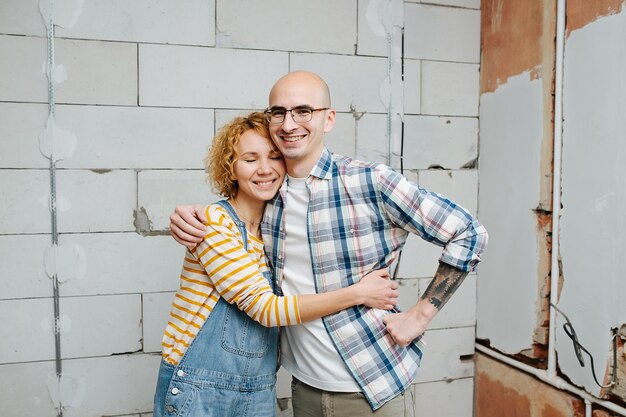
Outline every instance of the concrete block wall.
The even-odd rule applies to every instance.
[[[387,109],[384,88],[388,65],[385,23],[391,6],[402,10],[404,31],[402,59],[403,167],[405,175],[477,212],[478,100],[480,2],[476,0],[401,1],[349,0],[295,1],[191,0],[182,5],[163,0],[88,2],[54,1],[56,75],[54,120],[60,133],[55,137],[57,149],[65,153],[56,170],[58,245],[54,264],[50,202],[50,163],[40,149],[39,139],[49,117],[46,26],[42,17],[49,1],[5,0],[0,5],[0,310],[4,318],[0,331],[11,336],[0,347],[0,403],[12,405],[1,413],[7,416],[57,416],[61,405],[64,416],[149,416],[159,360],[160,341],[174,290],[177,286],[183,250],[167,234],[168,217],[176,204],[213,202],[217,198],[205,184],[202,160],[215,129],[237,114],[266,107],[268,89],[278,77],[291,70],[306,69],[319,73],[328,81],[338,113],[336,127],[327,137],[327,145],[335,152],[364,159],[387,161]],[[471,275],[425,336],[428,344],[423,370],[405,398],[418,415],[472,416],[474,367],[471,358],[474,342],[476,275]],[[414,238],[409,240],[399,267],[402,291],[401,307],[410,307],[425,289],[436,268],[440,250]],[[56,377],[52,272],[56,272],[60,283],[61,379]],[[289,377],[283,369],[279,375],[278,397],[289,398]]]

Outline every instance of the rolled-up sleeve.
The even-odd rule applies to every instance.
[[[381,165],[377,170],[378,183],[385,211],[393,224],[432,243],[444,247],[440,261],[464,271],[473,271],[481,259],[481,255],[488,243],[488,234],[484,226],[464,208],[443,196],[420,187],[416,184],[409,181],[403,176],[387,167]]]

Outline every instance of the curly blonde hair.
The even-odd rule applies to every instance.
[[[238,184],[234,172],[234,165],[238,158],[236,147],[243,133],[249,130],[253,130],[258,134],[269,139],[269,132],[266,119],[263,112],[253,112],[245,116],[237,117],[221,128],[213,139],[212,144],[204,160],[204,163],[208,181],[220,195],[228,198],[233,197],[237,194]]]

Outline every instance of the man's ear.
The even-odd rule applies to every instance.
[[[335,110],[331,108],[331,109],[327,110],[326,120],[325,121],[324,132],[326,133],[330,132],[333,128],[335,124],[336,112]]]

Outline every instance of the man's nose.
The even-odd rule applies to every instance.
[[[285,115],[285,118],[282,124],[282,129],[286,131],[291,131],[295,129],[299,126],[294,120],[292,111],[287,111]]]

